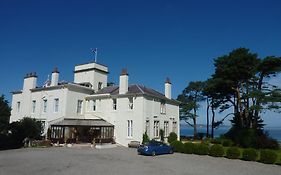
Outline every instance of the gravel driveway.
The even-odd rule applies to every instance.
[[[80,149],[76,148],[33,148],[13,150],[4,151],[0,151],[0,175],[48,175],[52,174],[57,175],[124,175],[184,175],[238,175],[281,175],[281,166],[273,165],[267,165],[255,162],[249,162],[238,160],[231,160],[223,158],[215,158],[207,156],[202,156],[182,154],[164,155],[154,157],[148,156],[142,156],[138,155],[135,149],[120,147],[115,148],[105,149],[98,149],[84,148]]]

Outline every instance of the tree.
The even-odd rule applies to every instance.
[[[277,86],[269,84],[269,79],[281,71],[281,58],[272,56],[264,59],[259,59],[256,54],[251,53],[248,49],[242,48],[238,48],[226,55],[219,57],[215,60],[215,72],[212,76],[216,87],[215,93],[219,102],[221,111],[233,107],[233,113],[234,117],[232,121],[233,125],[231,130],[229,131],[228,135],[233,137],[232,139],[246,135],[245,133],[250,133],[248,138],[258,139],[250,141],[254,144],[258,142],[259,138],[266,138],[263,129],[263,121],[260,115],[262,110],[276,110],[280,108],[281,96],[280,90]],[[237,133],[241,131],[241,134]],[[255,137],[251,136],[255,135]]]
[[[179,95],[177,99],[181,102],[180,109],[180,119],[185,121],[186,123],[194,128],[194,138],[197,138],[197,120],[196,120],[198,116],[197,117],[197,112],[200,106],[200,104],[199,103],[205,100],[203,93],[204,83],[205,82],[197,81],[195,82],[190,82],[188,86],[183,90],[182,94]],[[193,124],[188,121],[191,119],[193,120]]]
[[[6,101],[3,95],[1,96],[0,97],[0,134],[6,134],[9,124],[10,116],[11,112],[11,108],[9,107],[7,99]]]
[[[25,138],[34,139],[40,139],[43,131],[43,127],[42,122],[37,120],[33,118],[27,117],[25,117],[19,121],[14,122],[10,124],[11,137],[15,142],[16,145],[22,146],[23,142],[23,141]]]

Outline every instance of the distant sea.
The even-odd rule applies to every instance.
[[[268,132],[269,136],[281,142],[281,127],[267,127],[263,129],[267,132]],[[181,136],[193,136],[193,129],[192,127],[188,127],[184,125],[181,125],[180,132]],[[226,133],[230,128],[230,126],[222,126],[217,129],[214,129],[214,135],[215,137],[219,137],[221,135]],[[200,125],[198,128],[198,132],[206,133],[206,126],[204,126]],[[209,130],[210,134],[211,132],[211,127]]]

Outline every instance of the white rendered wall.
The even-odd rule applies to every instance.
[[[177,121],[177,130],[176,132],[179,137],[179,115],[178,106],[168,103],[166,105],[166,114],[160,114],[160,100],[141,96],[133,97],[134,108],[129,110],[129,101],[128,97],[121,97],[117,98],[117,111],[113,110],[113,104],[112,97],[106,97],[100,98],[96,96],[94,97],[88,96],[87,99],[96,99],[96,111],[85,111],[85,118],[90,119],[101,118],[114,125],[114,131],[116,142],[122,145],[127,146],[130,141],[134,140],[142,142],[142,137],[145,132],[146,126],[146,120],[150,121],[149,135],[150,139],[153,139],[153,126],[154,120],[158,120],[160,123],[160,129],[164,129],[164,121],[169,121],[169,132],[172,132],[173,121]],[[127,121],[132,119],[133,123],[133,137],[128,137],[128,131]]]
[[[128,97],[123,97],[117,98],[117,110],[113,110],[113,101],[111,97],[109,98],[104,98],[98,99],[98,97],[94,97],[96,100],[96,111],[89,111],[85,113],[85,117],[88,119],[97,118],[101,118],[114,125],[114,133],[116,141],[116,142],[122,145],[127,146],[130,141],[135,140],[142,141],[143,119],[143,97],[133,97],[133,103],[134,107],[133,109],[129,109],[129,101]],[[133,123],[133,135],[132,137],[128,137],[128,132],[127,121],[132,119]],[[90,99],[92,98],[86,97]]]
[[[101,82],[102,82],[102,87],[107,87],[107,73],[104,72],[108,72],[108,68],[104,66],[94,63],[88,63],[90,64],[86,64],[75,66],[75,71],[79,71],[75,73],[74,74],[74,82],[77,83],[83,83],[88,82],[92,84],[94,90],[97,91],[98,89],[98,83]],[[100,70],[95,70],[98,69]],[[101,70],[103,71],[98,71]]]

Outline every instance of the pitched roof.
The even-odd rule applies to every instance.
[[[155,97],[160,99],[167,100],[168,100],[179,103],[178,101],[172,99],[168,99],[165,95],[153,89],[146,87],[142,85],[136,84],[132,84],[134,85],[129,85],[128,90],[129,91],[125,94],[123,95],[147,95]],[[94,95],[103,94],[107,94],[114,95],[118,96],[119,94],[119,86],[110,86],[102,89],[95,93]]]
[[[113,126],[113,125],[109,123],[104,120],[98,119],[65,119],[56,123],[52,124],[52,126]]]

